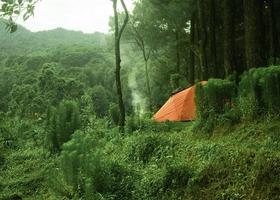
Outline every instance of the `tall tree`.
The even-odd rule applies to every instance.
[[[223,3],[223,19],[224,29],[224,64],[225,72],[226,76],[230,75],[234,70],[235,72],[235,0],[224,0]]]
[[[263,7],[264,1],[262,0],[244,0],[244,16],[245,38],[245,52],[247,68],[262,67],[266,65],[266,60],[264,50],[264,34],[263,11]]]
[[[121,67],[121,58],[120,41],[124,30],[128,22],[129,18],[129,16],[127,8],[124,2],[124,0],[120,0],[122,6],[125,12],[125,18],[123,23],[121,27],[119,27],[119,17],[117,9],[118,1],[119,0],[113,0],[114,19],[115,25],[115,55],[116,69],[115,74],[118,99],[119,109],[120,115],[119,119],[119,123],[120,131],[122,132],[124,131],[125,121],[125,108],[123,99],[122,88],[120,73]]]
[[[216,20],[216,4],[215,0],[208,0],[209,10],[209,50],[210,50],[209,55],[209,76],[212,77],[216,77],[217,75],[217,57],[216,38],[216,25],[217,27]]]
[[[268,56],[270,63],[268,64],[276,64],[277,50],[278,37],[277,30],[275,15],[275,11],[274,0],[269,0],[265,1],[265,14],[264,12],[265,17],[265,21],[266,39],[267,47],[266,47],[268,50]]]
[[[205,0],[198,0],[197,2],[199,21],[198,19],[199,27],[198,31],[199,35],[199,51],[200,59],[201,75],[201,79],[203,80],[207,80],[208,78],[208,66],[206,50],[207,44],[207,38],[208,40],[207,33],[206,23],[205,12]]]
[[[195,44],[195,25],[196,27],[195,20],[195,14],[194,12],[191,19],[190,36],[190,40],[189,57],[188,75],[188,80],[191,85],[193,85],[195,81],[195,52],[194,48]]]

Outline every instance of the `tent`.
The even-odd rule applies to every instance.
[[[196,114],[195,95],[195,85],[182,91],[170,97],[168,100],[161,108],[153,117],[154,120],[158,122],[171,121],[177,122],[180,121],[186,121],[195,120],[196,118]],[[204,84],[203,85],[207,83],[207,81],[202,81],[201,84]]]

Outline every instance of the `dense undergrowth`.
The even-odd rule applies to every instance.
[[[0,169],[0,199],[12,199],[17,196],[27,199],[280,199],[280,154],[279,133],[280,127],[279,118],[265,117],[253,122],[246,122],[231,126],[229,130],[222,126],[216,127],[210,136],[203,133],[192,133],[194,123],[167,124],[156,124],[147,120],[142,122],[150,125],[127,135],[120,135],[116,129],[109,129],[102,120],[94,120],[87,128],[75,132],[70,141],[63,145],[60,155],[56,154],[51,154],[43,147],[41,138],[45,131],[33,123],[22,121],[6,123],[5,127],[1,127],[2,132],[9,131],[13,134],[1,141]]]
[[[279,79],[280,71],[278,66],[264,69],[253,69],[243,75],[238,85],[230,80],[210,79],[206,85],[197,85],[196,100],[198,116],[196,122],[172,123],[157,123],[151,120],[149,115],[145,116],[133,115],[127,118],[126,133],[119,133],[118,129],[114,124],[116,113],[115,109],[110,109],[110,117],[101,118],[95,115],[87,109],[90,105],[85,98],[83,108],[73,101],[61,101],[57,106],[50,107],[46,114],[39,118],[32,119],[16,117],[12,117],[8,114],[0,114],[0,199],[6,200],[15,199],[80,199],[91,200],[106,199],[127,200],[136,199],[153,200],[187,199],[191,200],[204,199],[237,200],[241,199],[268,200],[275,200],[280,199],[280,135],[279,104],[277,100],[280,96]]]

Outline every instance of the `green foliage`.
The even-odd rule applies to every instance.
[[[232,121],[238,121],[238,115],[236,115],[233,101],[235,96],[236,89],[234,83],[227,80],[217,79],[211,79],[203,86],[200,82],[196,86],[196,95],[195,93],[196,110],[198,118],[197,126],[195,128],[199,130],[202,126],[205,132],[211,132],[217,124],[222,123],[226,120]]]
[[[166,174],[164,180],[164,188],[165,190],[176,189],[185,190],[186,187],[188,187],[189,180],[192,178],[193,174],[193,172],[188,166],[184,165],[181,164],[181,165],[176,164],[176,165],[167,166],[166,170]]]
[[[81,123],[79,111],[77,104],[74,102],[68,101],[66,101],[61,103],[57,109],[53,108],[53,107],[49,109],[47,116],[47,121],[46,125],[49,130],[49,132],[47,138],[48,147],[52,152],[56,152],[61,150],[62,145],[66,142],[70,140],[71,136],[76,130],[80,128],[80,123]]]
[[[52,175],[50,182],[54,184],[52,188],[58,196],[66,196],[70,198],[100,199],[106,198],[111,199],[122,199],[127,200],[131,199],[133,187],[133,182],[131,170],[120,164],[116,161],[112,161],[105,159],[101,151],[97,149],[98,141],[96,137],[87,133],[86,134],[78,131],[74,134],[72,139],[63,146],[61,154],[59,158],[59,165],[60,167],[56,173]]]
[[[181,78],[181,75],[179,74],[172,74],[170,77],[170,83],[171,85],[173,90],[179,89],[177,87],[177,83],[179,83]]]
[[[93,88],[91,93],[94,111],[98,117],[106,117],[104,116],[108,115],[109,106],[108,93],[103,86],[99,85]]]
[[[181,122],[176,123],[172,122],[167,122],[159,123],[152,119],[152,113],[146,113],[146,114],[142,116],[136,115],[134,114],[127,117],[126,129],[127,133],[136,133],[140,131],[151,132],[157,133],[171,131],[180,131],[185,128],[185,123],[179,123]]]
[[[44,112],[44,106],[45,106],[42,99],[38,96],[37,91],[38,89],[33,86],[28,84],[25,85],[21,85],[21,86],[14,85],[12,90],[10,93],[10,99],[13,99],[12,100],[9,104],[9,109],[14,112],[13,114],[21,117],[25,117],[36,118],[39,114]]]
[[[6,24],[6,28],[9,32],[13,33],[17,30],[17,26],[14,22],[13,20],[21,15],[24,21],[28,19],[29,17],[34,15],[34,10],[35,6],[34,6],[37,1],[33,0],[19,0],[15,1],[11,0],[1,0],[0,17],[6,19],[10,20],[8,21],[4,21]]]
[[[227,105],[231,104],[235,93],[235,87],[233,83],[227,80],[217,79],[210,79],[204,86],[199,83],[196,88],[196,93],[197,111],[198,117],[201,119],[207,119],[211,113],[216,114],[216,115],[224,113]]]
[[[147,167],[143,173],[143,177],[139,182],[137,185],[136,194],[136,199],[149,199],[151,200],[162,199],[164,191],[163,192],[164,184],[164,174],[165,174],[164,170],[159,170],[158,166],[150,166],[148,169]]]
[[[256,176],[254,184],[255,190],[254,188],[253,195],[254,195],[261,199],[263,198],[276,199],[275,196],[278,192],[279,195],[280,188],[279,184],[280,174],[280,158],[278,154],[273,154],[272,152],[268,152],[262,151],[257,156],[256,161],[257,161],[254,166],[254,167],[256,171]],[[265,187],[268,183],[272,186],[269,188]]]
[[[109,114],[112,122],[116,125],[118,124],[119,120],[119,109],[118,104],[114,103],[111,103],[109,106]]]
[[[168,151],[170,149],[171,145],[167,140],[163,140],[154,135],[147,137],[136,138],[139,140],[133,142],[135,143],[131,145],[131,148],[128,156],[131,160],[143,162],[143,164],[147,164],[151,159],[160,160],[161,160]]]
[[[120,135],[113,125],[119,122],[119,114],[115,87],[111,37],[103,34],[89,34],[61,29],[32,33],[19,25],[17,32],[12,35],[7,35],[0,24],[0,27],[0,199],[22,198],[27,199],[147,199],[151,200],[194,199],[279,199],[279,118],[276,117],[279,112],[279,67],[272,67],[265,69],[254,69],[243,75],[239,89],[239,95],[236,102],[234,98],[237,86],[227,80],[210,79],[206,86],[197,85],[197,102],[199,120],[195,123],[196,133],[213,131],[213,138],[207,139],[192,132],[193,123],[157,123],[152,119],[152,114],[143,115],[132,110],[134,92],[140,93],[143,98],[147,97],[143,64],[141,54],[130,49],[129,44],[123,44],[122,74],[123,92],[128,115],[125,135]],[[185,71],[184,67],[188,65],[189,25],[185,22],[189,21],[194,1],[174,1],[145,0],[136,2],[132,18],[131,30],[126,31],[130,40],[136,40],[149,54],[149,66],[148,73],[151,84],[152,101],[156,109],[162,105],[171,93],[173,84],[180,80],[180,86],[185,86]],[[260,123],[246,122],[238,124],[240,116],[244,119],[262,116],[263,112],[268,114]],[[44,141],[50,150],[61,154],[51,154],[42,147]],[[180,74],[175,74],[175,64],[180,61]],[[131,84],[132,66],[135,71],[135,84]],[[10,22],[12,31],[17,27]],[[213,70],[209,59],[209,72]],[[180,37],[175,41],[175,31]],[[218,16],[223,9],[217,9]],[[217,60],[222,60],[217,53]],[[180,60],[175,56],[180,55]],[[226,132],[227,136],[221,137]]]
[[[125,131],[128,133],[133,133],[135,131],[139,130],[140,126],[140,121],[139,116],[137,120],[137,117],[134,115],[130,115],[132,116],[127,116],[126,119],[126,124]]]
[[[239,100],[238,104],[240,108],[240,112],[241,112],[244,119],[253,119],[257,115],[265,113],[275,114],[279,113],[280,109],[280,87],[279,89],[280,81],[280,66],[270,66],[272,67],[265,68],[251,69],[250,71],[246,72],[242,75],[239,87]]]
[[[41,138],[43,134],[39,133],[38,128],[35,121],[17,119],[9,120],[9,118],[5,118],[0,124],[0,156],[2,161],[0,168],[0,199],[11,199],[12,197],[17,195],[23,198],[27,197],[31,198],[34,197],[40,193],[46,192],[45,177],[45,170],[50,162],[49,158],[46,158],[43,151],[42,146]]]

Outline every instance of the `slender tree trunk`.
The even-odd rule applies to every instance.
[[[205,0],[197,0],[198,5],[199,27],[199,39],[200,59],[201,75],[201,79],[203,80],[207,80],[208,78],[208,72],[207,57],[206,53],[207,41],[207,32],[205,20],[205,10],[204,6]]]
[[[235,0],[224,0],[223,10],[224,16],[224,61],[225,75],[227,76],[231,74],[236,70],[235,61]]]
[[[198,12],[195,16],[194,14],[194,45],[192,49],[195,54],[195,80],[202,80],[201,73],[202,75],[201,64],[200,48],[199,37],[200,37],[199,30],[199,25]]]
[[[190,45],[191,47],[189,51],[190,53],[189,57],[190,57],[188,74],[189,76],[189,82],[192,86],[194,84],[195,80],[195,56],[193,48],[194,48],[195,44],[195,20],[193,15],[191,20],[190,37]]]
[[[180,38],[178,29],[177,28],[175,32],[176,44],[176,73],[178,76],[176,79],[175,84],[176,88],[179,88],[180,86],[180,77],[179,79],[180,71],[181,60],[180,55]]]
[[[272,0],[273,4],[272,11],[274,13],[272,13],[274,20],[273,19],[275,28],[274,30],[275,40],[274,46],[275,46],[274,52],[275,50],[275,64],[278,65],[280,64],[280,46],[280,20],[279,13],[280,5],[280,1],[276,0]]]
[[[211,77],[217,77],[217,56],[216,39],[216,7],[215,0],[210,0],[210,17],[209,15],[210,20],[209,29],[210,55],[211,65],[209,65],[209,72]]]
[[[244,15],[245,37],[245,51],[247,68],[261,67],[266,65],[266,62],[264,50],[265,46],[264,45],[264,36],[263,13],[263,0],[244,0]]]
[[[275,65],[276,63],[276,58],[277,38],[277,33],[275,21],[274,10],[274,5],[273,0],[268,0],[266,3],[267,14],[266,23],[268,28],[267,33],[268,39],[268,43],[269,55],[268,55],[270,62],[269,64]]]
[[[113,0],[114,17],[115,23],[115,53],[116,69],[115,74],[118,99],[119,109],[120,115],[119,119],[119,123],[120,131],[123,132],[124,132],[125,120],[125,108],[123,98],[121,80],[120,76],[121,64],[121,60],[120,41],[121,37],[126,25],[127,25],[128,19],[128,12],[123,0],[120,0],[124,9],[125,9],[126,17],[122,26],[120,30],[119,28],[119,24],[117,8],[117,1],[119,0]]]

